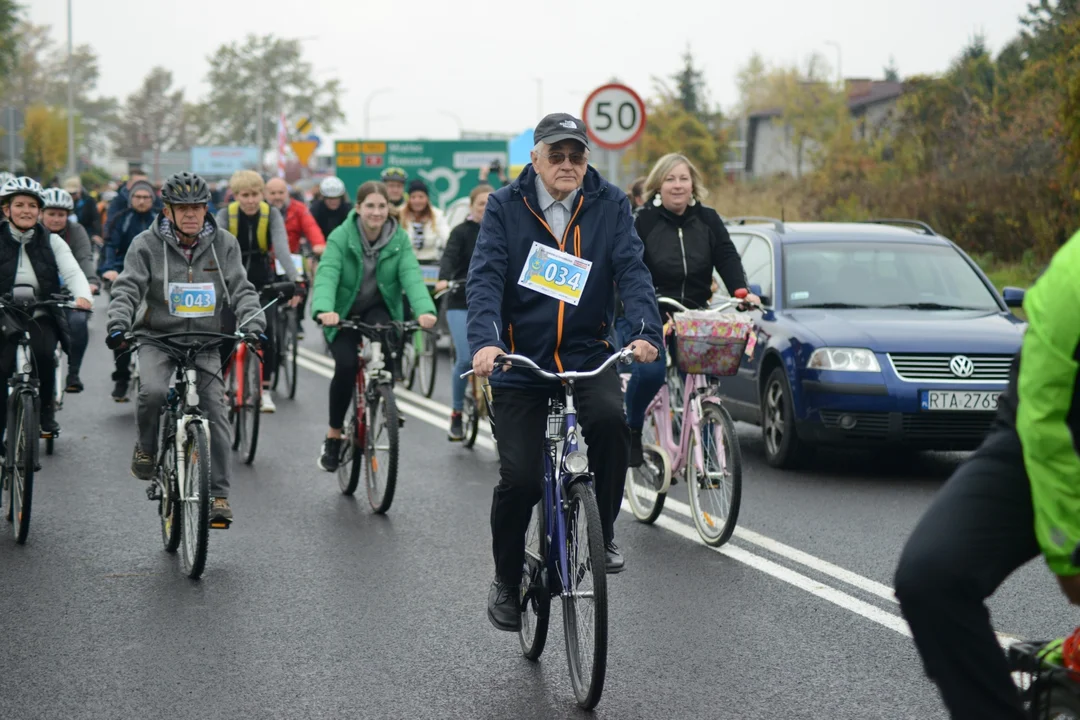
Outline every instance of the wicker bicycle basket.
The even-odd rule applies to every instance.
[[[687,311],[674,314],[677,364],[680,371],[689,374],[698,374],[716,376],[731,376],[737,372],[753,326],[752,320],[748,315],[736,313],[719,313],[707,311]]]

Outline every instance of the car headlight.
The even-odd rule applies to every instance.
[[[860,372],[880,372],[880,366],[875,355],[871,350],[859,348],[819,348],[811,354],[808,364],[808,369]]]

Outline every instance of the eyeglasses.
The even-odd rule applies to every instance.
[[[573,165],[583,165],[587,163],[587,157],[584,151],[575,151],[568,154],[564,152],[552,152],[545,155],[546,159],[554,165],[562,165],[568,157]]]

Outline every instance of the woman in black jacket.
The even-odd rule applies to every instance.
[[[456,363],[452,372],[452,411],[448,440],[459,441],[464,437],[462,418],[465,390],[467,381],[459,376],[473,367],[467,336],[467,311],[465,283],[489,195],[495,188],[486,184],[480,184],[470,192],[469,216],[451,231],[442,255],[436,291],[445,290],[453,281],[459,284],[448,294],[446,316],[456,354]]]
[[[673,153],[659,159],[648,176],[645,186],[645,204],[635,218],[635,227],[644,244],[644,260],[651,273],[657,296],[670,296],[690,308],[706,307],[712,295],[713,269],[717,271],[732,297],[736,290],[748,288],[740,257],[718,213],[700,202],[708,195],[698,171],[685,156]],[[665,382],[665,356],[662,348],[658,359],[652,363],[635,365],[626,392],[627,419],[632,435],[630,465],[638,467],[642,462],[641,432],[647,406]],[[747,299],[754,302],[760,301],[750,293]]]

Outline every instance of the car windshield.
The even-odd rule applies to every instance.
[[[935,310],[955,309],[997,311],[1001,309],[991,292],[964,258],[952,247],[913,243],[845,242],[786,243],[783,249],[784,291],[783,305],[789,308],[839,308],[890,307]]]

